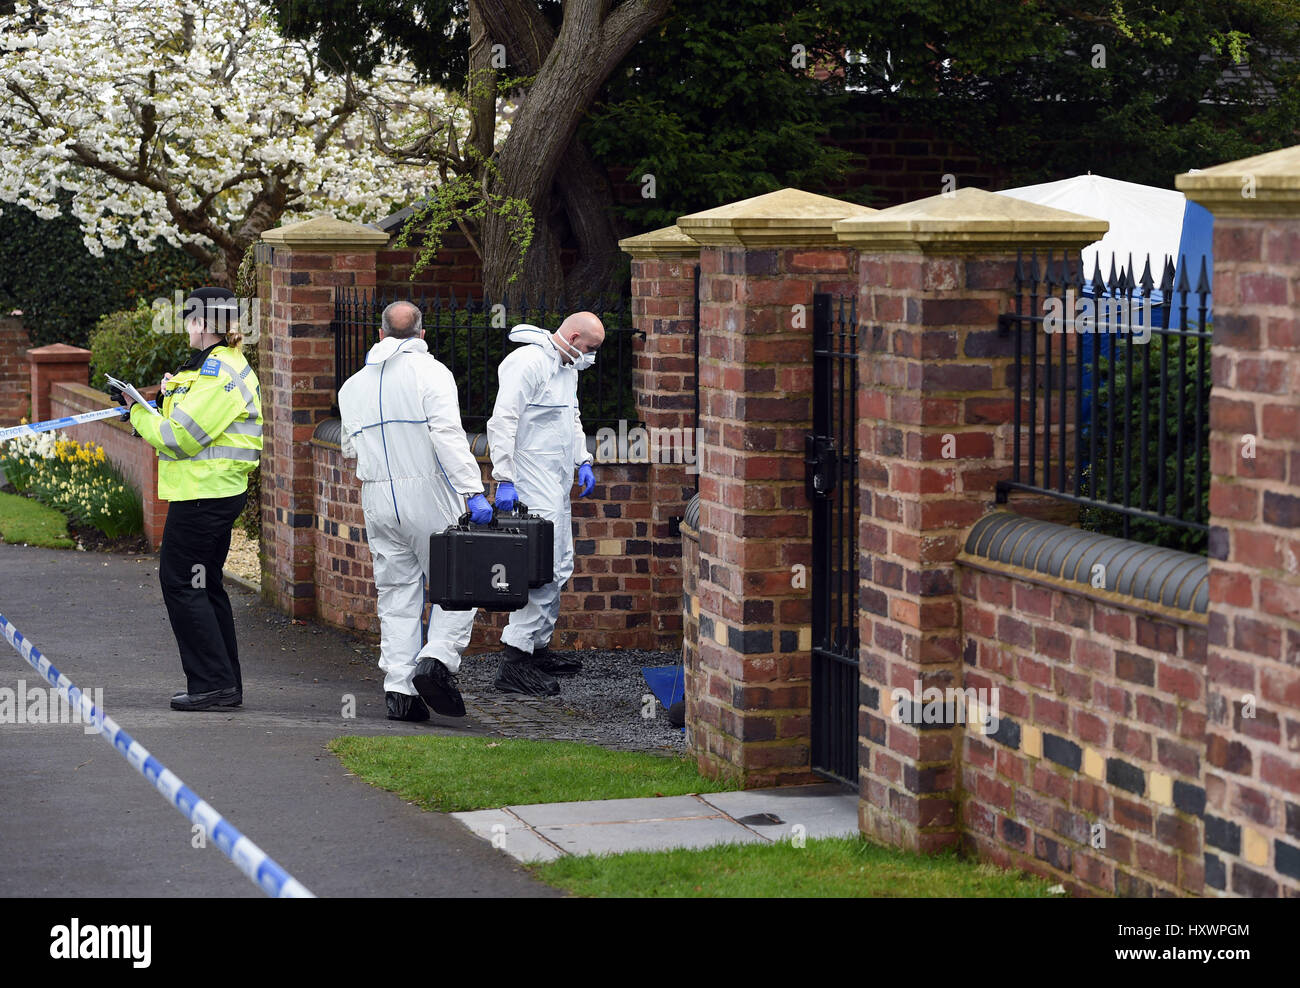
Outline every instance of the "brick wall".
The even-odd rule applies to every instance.
[[[682,599],[683,632],[682,637],[682,662],[684,667],[687,740],[688,748],[694,750],[695,744],[691,725],[697,721],[698,713],[694,710],[703,691],[707,689],[707,680],[702,681],[699,658],[700,651],[699,618],[699,533],[697,528],[683,524],[681,531],[682,539],[683,594]]]
[[[1206,798],[1203,780],[1206,718],[1205,619],[1109,594],[1094,597],[1035,578],[1032,573],[964,557],[959,573],[964,671],[961,687],[999,691],[999,730],[986,736],[977,725],[967,725],[961,754],[962,840],[968,850],[1001,866],[1021,868],[1064,884],[1072,894],[1136,896],[1202,894],[1205,875],[1203,816]]]
[[[695,435],[695,274],[698,264],[698,246],[694,250],[664,249],[660,256],[634,257],[632,264],[632,313],[634,325],[645,337],[635,339],[633,381],[639,418],[654,435]],[[673,528],[696,491],[697,476],[682,463],[655,463],[647,466],[647,513],[653,545],[650,563],[652,624],[657,648],[674,650],[679,646],[682,630],[681,598],[683,577],[680,541]],[[690,449],[699,457],[693,438]]]
[[[575,569],[562,598],[555,643],[562,648],[656,648],[650,620],[650,583],[651,544],[647,537],[649,501],[646,491],[646,464],[595,464],[597,487],[586,499],[573,494]],[[315,551],[316,617],[328,624],[378,635],[373,573],[353,461],[345,460],[336,445],[313,438],[310,448],[315,472]],[[505,626],[509,614],[478,612],[470,650],[499,650],[499,630]],[[489,458],[479,456],[484,482],[491,494]]]
[[[157,497],[157,453],[145,440],[134,435],[130,423],[114,418],[79,425],[70,435],[82,442],[93,442],[103,447],[107,456],[142,497],[144,533],[151,547],[156,548],[160,545],[169,503]],[[113,407],[106,395],[85,384],[60,382],[52,385],[48,399],[53,418]],[[156,398],[157,385],[140,390],[147,399]]]
[[[453,293],[459,302],[470,296],[481,300],[483,292],[482,261],[463,233],[450,230],[442,236],[442,245],[434,259],[412,279],[411,274],[423,240],[418,232],[411,236],[411,246],[399,247],[395,243],[400,233],[400,226],[392,232],[388,246],[376,253],[376,284],[379,292],[386,297],[411,297],[421,295],[446,299]],[[576,248],[566,245],[560,252],[561,266],[566,271],[579,259]],[[517,281],[510,289],[512,294],[527,289]]]
[[[259,377],[263,394],[264,446],[261,459],[263,596],[269,603],[298,618],[316,614],[316,465],[310,442],[317,426],[328,418],[335,395],[333,321],[335,287],[373,288],[375,284],[375,252],[385,236],[368,228],[324,216],[267,231],[262,240],[272,245],[268,284],[259,263],[259,292],[270,291],[270,312],[265,333],[259,342]]]
[[[1207,885],[1240,895],[1300,895],[1300,562],[1300,322],[1300,219],[1215,217],[1215,317],[1212,354],[1211,443],[1211,602],[1209,667],[1211,683],[1206,782],[1210,814],[1223,820],[1212,829],[1207,816]],[[1247,449],[1247,436],[1255,437],[1254,450]]]
[[[702,772],[740,775],[746,787],[813,781],[810,765],[811,600],[807,589],[792,581],[793,566],[811,566],[811,511],[804,490],[804,437],[812,425],[811,311],[814,292],[849,293],[857,288],[856,252],[838,248],[752,248],[706,246],[701,250],[700,329],[700,425],[703,430],[700,493],[699,655],[690,726]],[[795,320],[795,305],[805,305],[806,322]]]
[[[412,281],[411,272],[422,239],[417,236],[411,237],[413,246],[398,247],[393,244],[398,234],[394,233],[387,248],[376,253],[376,285],[383,295],[436,295],[445,298],[453,291],[459,301],[470,295],[482,297],[482,262],[462,233],[450,231],[443,236],[443,244],[436,257]]]
[[[995,485],[1010,458],[1011,399],[1007,391],[1010,341],[997,333],[996,320],[1014,263],[997,255],[947,258],[908,254],[864,255],[859,311],[864,321],[858,418],[861,555],[860,669],[868,698],[920,679],[925,687],[946,688],[960,678],[961,647],[953,563],[969,527],[991,507]],[[955,842],[958,739],[950,733],[890,722],[882,710],[867,703],[861,765],[867,831],[927,850]],[[944,436],[954,436],[956,456],[944,456]]]
[[[30,422],[30,370],[26,352],[30,346],[30,340],[20,317],[0,317],[0,427],[15,425],[26,416]]]
[[[936,125],[929,125],[910,119],[905,102],[862,94],[854,98],[863,121],[854,131],[841,127],[829,143],[861,156],[843,180],[831,183],[823,191],[829,195],[839,195],[864,187],[871,189],[870,205],[881,207],[922,199],[943,192],[944,175],[954,175],[957,187],[973,187],[992,190],[1008,187],[1010,176],[1006,171],[989,165],[986,156],[951,139]]]
[[[87,385],[90,379],[89,364],[92,355],[89,350],[64,344],[53,344],[27,350],[32,411],[31,421],[45,421],[53,418],[50,407],[50,392],[55,384],[65,382]]]

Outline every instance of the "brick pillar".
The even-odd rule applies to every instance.
[[[26,354],[30,346],[30,340],[20,317],[0,317],[0,427],[18,424],[21,418],[29,415],[31,374]]]
[[[89,365],[92,354],[90,350],[59,343],[28,350],[27,357],[30,367],[30,379],[32,414],[32,421],[37,422],[51,419],[50,388],[54,383],[61,382],[88,384],[90,379]]]
[[[315,606],[314,558],[315,484],[310,440],[317,424],[329,416],[335,394],[334,342],[331,327],[335,286],[375,286],[375,251],[387,241],[385,233],[325,216],[267,231],[261,239],[274,247],[270,281],[271,299],[269,324],[260,345],[262,399],[265,426],[262,462],[264,572],[261,586],[269,603],[296,617],[312,616]]]
[[[698,243],[672,226],[620,241],[620,247],[632,256],[632,312],[634,327],[646,336],[638,340],[633,382],[639,416],[650,436],[683,438],[695,464],[651,461],[648,468],[649,504],[632,503],[621,506],[623,510],[646,510],[649,519],[651,541],[649,611],[656,649],[674,650],[680,647],[682,632],[682,541],[675,522],[683,517],[686,504],[695,493],[698,452],[695,446],[695,276],[700,250]],[[676,456],[658,455],[655,460],[672,459]],[[673,450],[683,447],[661,445],[660,449]]]
[[[694,695],[687,699],[688,728],[702,772],[737,776],[746,787],[810,781],[811,599],[806,584],[793,578],[795,565],[811,565],[811,509],[804,492],[804,437],[812,425],[812,305],[814,291],[856,291],[856,253],[837,244],[831,225],[838,219],[875,212],[869,208],[787,189],[678,219],[679,229],[700,243],[700,424],[703,431],[700,489],[699,653]]]
[[[272,311],[272,292],[271,288],[274,248],[270,243],[258,242],[255,246],[256,295],[258,302],[258,333],[256,345],[259,379],[262,383],[264,398],[268,394],[267,383],[271,366],[271,349],[270,322]],[[274,487],[263,480],[260,484],[259,524],[261,556],[265,566],[270,566],[270,555],[274,550],[274,528],[275,522]],[[264,477],[267,472],[264,468],[261,473]]]
[[[954,564],[969,527],[993,506],[996,481],[1010,476],[1013,399],[1012,338],[998,334],[997,315],[1009,309],[1017,247],[1077,249],[1101,237],[1107,223],[969,188],[839,222],[839,239],[859,249],[859,368],[858,427],[860,503],[860,826],[864,833],[898,846],[930,852],[959,843],[961,727],[914,726],[892,718],[891,689],[963,686],[960,626]]]
[[[1177,177],[1177,188],[1215,214],[1212,345],[1210,535],[1205,846],[1205,886],[1231,896],[1300,896],[1300,145]]]

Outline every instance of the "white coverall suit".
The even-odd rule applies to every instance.
[[[513,350],[499,365],[499,386],[493,414],[486,426],[495,481],[513,481],[518,499],[532,512],[554,522],[554,578],[549,584],[530,590],[527,606],[511,613],[500,641],[529,653],[550,644],[559,613],[561,589],[573,571],[574,556],[570,498],[575,469],[582,463],[591,461],[577,403],[578,369],[571,363],[564,362],[548,331],[524,323],[511,330],[510,341],[529,344]]]
[[[338,395],[342,424],[342,455],[357,459],[357,476],[362,482],[362,501],[378,596],[377,611],[381,626],[381,668],[385,673],[385,692],[416,695],[410,679],[420,658],[430,655],[454,673],[459,669],[461,654],[470,641],[475,609],[446,611],[434,605],[425,641],[421,621],[426,594],[430,535],[456,523],[465,511],[465,498],[483,492],[480,468],[472,455],[461,422],[456,384],[450,371],[429,353],[423,338],[383,338],[368,353],[365,366],[345,382]]]

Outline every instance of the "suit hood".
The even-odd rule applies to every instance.
[[[382,363],[398,353],[410,352],[428,353],[426,341],[418,337],[403,338],[387,337],[382,339],[371,348],[366,357],[366,364],[370,365]]]

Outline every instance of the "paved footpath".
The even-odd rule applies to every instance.
[[[102,689],[106,712],[254,842],[319,896],[560,896],[450,816],[422,810],[351,776],[324,746],[337,735],[441,733],[458,736],[488,733],[489,724],[443,720],[435,727],[386,721],[381,677],[369,651],[344,635],[312,625],[297,625],[260,605],[255,596],[228,582],[239,638],[245,705],[234,711],[191,713],[170,711],[167,701],[185,684],[158,585],[156,557],[49,550],[0,544],[0,611],[82,690]],[[86,735],[82,724],[42,725],[0,723],[0,896],[150,896],[259,897],[263,894],[214,847],[194,849],[189,823],[100,737]],[[47,687],[38,674],[0,636],[0,689]],[[356,719],[341,717],[344,694],[356,697]]]

